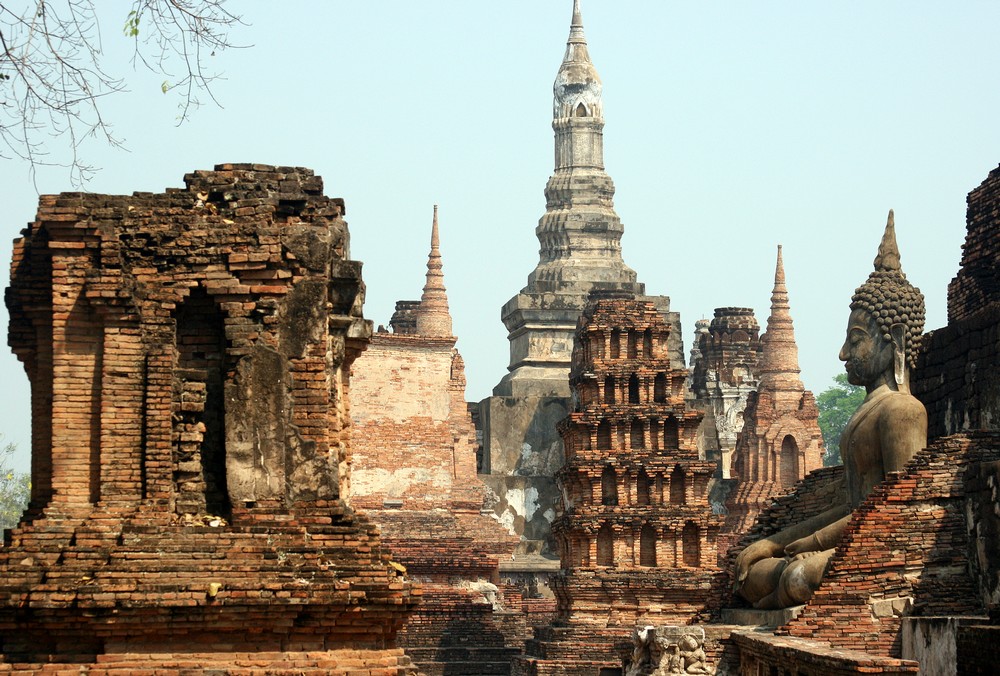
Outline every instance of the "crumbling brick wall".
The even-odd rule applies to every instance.
[[[960,270],[948,286],[948,325],[923,336],[917,366],[912,376],[912,391],[928,409],[930,439],[967,430],[997,428],[1000,423],[1000,324],[1000,231],[997,226],[1000,203],[1000,166],[969,194],[967,200],[967,233]]]
[[[356,363],[352,393],[355,434],[352,475],[352,504],[362,508],[380,509],[386,506],[416,510],[443,507],[479,511],[483,504],[485,488],[476,475],[475,433],[464,399],[465,384],[464,365],[455,347],[455,338],[430,337],[376,332],[368,349]]]
[[[970,466],[996,459],[1000,450],[1000,436],[989,432],[943,438],[916,455],[902,472],[891,473],[856,511],[820,588],[800,615],[781,631],[790,635],[826,642],[835,647],[862,649],[877,655],[901,658],[900,623],[903,614],[930,616],[982,615],[983,609],[969,571],[969,544],[966,527],[963,477]]]
[[[392,567],[374,526],[356,515],[339,499],[349,488],[348,372],[371,332],[362,315],[360,264],[350,260],[343,201],[324,197],[322,181],[309,170],[261,165],[224,165],[185,176],[186,188],[122,196],[69,193],[41,197],[38,216],[16,242],[7,305],[11,316],[9,342],[26,369],[32,388],[32,497],[27,521],[10,534],[0,554],[0,638],[7,659],[80,663],[156,660],[155,654],[185,650],[222,670],[255,652],[267,667],[318,667],[349,648],[377,651],[369,666],[387,674],[407,671],[404,657],[386,652],[413,603],[410,583]]]
[[[352,383],[353,455],[351,504],[366,510],[409,575],[422,583],[422,604],[400,631],[399,642],[428,676],[453,673],[473,675],[507,673],[511,656],[521,651],[527,614],[506,605],[499,583],[498,561],[510,559],[518,540],[491,517],[482,513],[486,489],[476,474],[475,430],[464,397],[466,385],[463,360],[455,347],[456,337],[440,333],[450,333],[450,318],[442,308],[447,321],[429,324],[435,335],[419,333],[428,327],[424,304],[400,301],[390,324],[395,333],[378,330],[365,353],[354,364]],[[506,637],[504,632],[520,623],[521,629]]]

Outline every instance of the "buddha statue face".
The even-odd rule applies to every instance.
[[[839,354],[840,361],[844,361],[848,379],[851,384],[858,386],[866,386],[877,382],[883,374],[888,373],[893,364],[895,346],[893,340],[886,340],[876,319],[866,310],[858,308],[852,311],[848,323],[846,340]]]

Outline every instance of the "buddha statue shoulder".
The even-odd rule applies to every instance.
[[[923,296],[902,273],[894,229],[894,218],[891,210],[872,273],[852,297],[846,339],[838,357],[844,362],[849,382],[866,389],[866,396],[845,427],[840,440],[846,486],[846,500],[809,519],[800,522],[748,546],[737,556],[734,577],[734,591],[757,608],[776,609],[805,603],[819,586],[854,511],[889,472],[898,471],[926,444],[927,418],[925,407],[909,392],[908,376],[923,329],[925,312]]]

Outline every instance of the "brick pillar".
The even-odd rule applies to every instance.
[[[669,538],[669,531],[662,529],[656,529],[657,537],[656,548],[657,562],[657,566],[662,567],[673,567],[674,563],[671,542]]]
[[[148,349],[146,361],[145,430],[145,440],[143,462],[145,469],[145,497],[160,500],[165,504],[172,500],[172,424],[171,420],[173,368],[174,356],[172,347],[158,344]]]
[[[52,448],[59,451],[52,464],[53,506],[72,509],[89,508],[99,497],[101,384],[103,341],[103,330],[97,317],[83,293],[83,279],[89,266],[87,256],[71,255],[61,257],[55,252],[53,264],[53,339]]]
[[[101,461],[101,502],[118,502],[135,503],[141,500],[142,473],[141,452],[143,444],[143,389],[145,378],[145,364],[141,334],[137,323],[127,323],[108,317],[104,333],[104,354],[102,362]]]

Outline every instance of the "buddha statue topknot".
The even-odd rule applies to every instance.
[[[927,415],[923,405],[909,393],[908,374],[923,329],[925,315],[923,294],[907,280],[901,268],[895,236],[892,210],[874,264],[874,270],[852,297],[846,339],[838,357],[844,361],[849,383],[866,388],[866,397],[845,427],[840,442],[845,471],[847,501],[748,546],[737,556],[734,590],[757,608],[774,609],[806,603],[819,585],[852,514],[876,485],[884,480],[888,472],[901,470],[914,454],[926,445]]]

